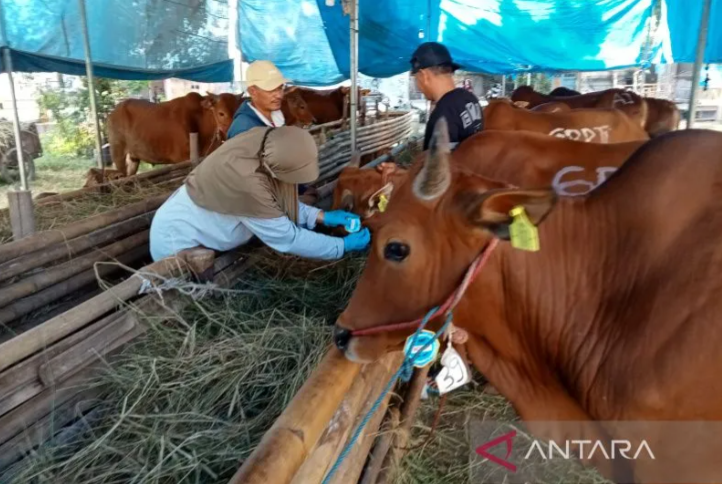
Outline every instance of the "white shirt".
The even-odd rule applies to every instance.
[[[249,105],[254,112],[256,113],[260,120],[270,127],[279,127],[285,125],[285,118],[281,110],[271,111],[271,119],[270,121],[258,110],[253,106],[252,102],[249,102]]]
[[[182,250],[200,246],[219,251],[227,251],[245,244],[255,235],[268,246],[280,252],[293,254],[305,257],[330,260],[342,258],[344,251],[343,239],[313,232],[320,209],[299,203],[298,225],[294,224],[287,216],[268,219],[255,218],[223,214],[207,210],[193,203],[184,184],[158,209],[152,221],[150,232],[150,249],[152,258],[156,261],[175,254]]]

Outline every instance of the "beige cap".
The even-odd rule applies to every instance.
[[[246,72],[247,79],[246,84],[247,87],[256,86],[266,91],[271,91],[284,84],[289,82],[283,75],[279,69],[270,61],[259,60],[250,64]]]

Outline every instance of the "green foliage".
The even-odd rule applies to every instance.
[[[90,105],[90,96],[86,78],[82,79],[83,84],[81,89],[74,91],[62,89],[43,89],[39,91],[38,104],[42,112],[49,112],[52,118],[57,124],[57,129],[43,139],[44,150],[56,156],[91,156],[94,148],[94,132],[92,115]],[[107,140],[107,117],[117,103],[124,99],[137,96],[148,91],[149,81],[125,81],[97,78],[95,82],[95,87],[98,117],[100,122],[103,138]]]

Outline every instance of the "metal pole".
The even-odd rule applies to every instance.
[[[11,99],[13,114],[13,124],[17,159],[19,167],[21,190],[28,191],[28,183],[23,154],[21,136],[21,129],[17,106],[17,102],[12,71],[13,71],[11,55],[9,48],[4,48],[3,51],[4,62],[9,81]]]
[[[102,157],[102,140],[100,126],[97,111],[97,107],[95,95],[94,77],[93,72],[92,59],[86,12],[85,0],[78,0],[83,34],[86,66],[91,113],[93,118],[96,137],[96,159],[98,167],[103,171],[104,178],[104,165]]]
[[[506,95],[506,76],[505,74],[502,78],[502,82],[501,89],[502,87],[501,97],[505,97]]]
[[[704,53],[707,42],[707,37],[711,0],[704,0],[699,32],[697,48],[695,61],[693,69],[693,74],[689,102],[689,108],[687,114],[687,129],[691,129],[696,116],[696,108],[698,93],[698,87],[702,66],[704,59]]]
[[[526,85],[531,86],[531,73],[529,72],[527,72],[526,77]]]
[[[357,143],[357,119],[356,115],[358,100],[357,78],[358,70],[358,0],[350,0],[351,4],[350,17],[350,66],[351,82],[350,105],[351,112],[350,115],[350,144],[351,152],[355,154]]]

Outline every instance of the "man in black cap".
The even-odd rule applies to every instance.
[[[423,149],[428,149],[436,121],[441,117],[445,117],[449,127],[449,138],[453,149],[456,145],[477,132],[481,131],[483,127],[483,117],[482,110],[477,97],[467,90],[455,86],[453,74],[460,66],[453,61],[447,48],[440,43],[432,42],[427,42],[420,45],[413,54],[411,60],[411,71],[415,78],[418,89],[423,93],[425,97],[436,104],[428,120],[426,128]]]

